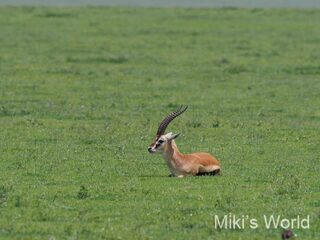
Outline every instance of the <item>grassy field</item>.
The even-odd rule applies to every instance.
[[[0,239],[250,239],[280,239],[281,229],[266,229],[262,223],[263,215],[275,214],[287,218],[310,216],[310,229],[293,229],[300,239],[320,239],[320,161],[319,156],[320,136],[320,55],[319,51],[320,33],[320,10],[200,9],[58,8],[1,7],[0,13]],[[182,132],[177,142],[182,152],[203,151],[211,152],[221,160],[223,175],[219,177],[189,177],[182,179],[168,177],[169,171],[160,155],[150,155],[147,150],[163,117],[181,104],[189,104],[189,110],[170,125],[168,131]],[[258,229],[245,228],[239,230],[215,229],[213,218],[230,214],[259,219]]]

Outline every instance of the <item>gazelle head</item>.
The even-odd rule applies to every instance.
[[[177,111],[172,112],[165,118],[163,120],[160,124],[154,141],[152,143],[148,148],[149,153],[162,153],[165,149],[167,144],[179,136],[179,132],[178,134],[174,134],[171,132],[165,134],[165,131],[170,122],[177,117],[187,110],[188,106],[184,106],[186,107],[181,106]]]

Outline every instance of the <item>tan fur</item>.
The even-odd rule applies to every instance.
[[[184,154],[180,152],[174,140],[170,139],[173,134],[169,133],[160,137],[165,140],[164,144],[157,149],[155,145],[156,141],[150,145],[150,148],[155,150],[152,152],[161,152],[168,166],[172,176],[183,177],[189,175],[196,175],[202,173],[206,173],[215,172],[215,174],[220,174],[220,162],[214,157],[208,153],[200,152],[189,154]]]
[[[162,153],[163,156],[170,170],[172,176],[183,177],[189,175],[195,175],[199,176],[204,175],[213,175],[220,174],[220,162],[214,157],[208,153],[199,152],[190,154],[181,154],[174,140],[180,135],[178,134],[174,134],[171,132],[164,134],[167,127],[170,123],[174,119],[179,116],[187,110],[188,106],[180,106],[176,111],[172,112],[164,118],[162,122],[161,122],[157,131],[157,134],[153,142],[148,148],[149,153]]]

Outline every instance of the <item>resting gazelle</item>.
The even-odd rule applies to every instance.
[[[181,106],[178,110],[171,113],[162,121],[158,129],[155,139],[148,149],[149,153],[162,153],[163,157],[166,161],[171,173],[170,177],[171,176],[182,177],[189,175],[199,176],[204,175],[220,175],[220,162],[214,157],[208,153],[200,152],[189,154],[184,154],[180,152],[174,140],[180,135],[170,132],[165,135],[165,131],[170,122],[177,117],[187,110],[188,106],[183,107]]]

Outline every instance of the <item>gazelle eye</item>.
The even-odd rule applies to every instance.
[[[165,140],[160,140],[162,139],[158,140],[158,143],[162,144],[164,141]]]

